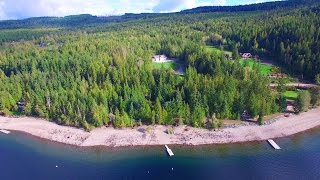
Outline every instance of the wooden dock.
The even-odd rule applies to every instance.
[[[174,154],[170,148],[166,145],[165,146],[166,150],[168,154],[170,157],[173,156],[174,156]]]
[[[281,149],[279,145],[278,145],[272,140],[270,139],[266,141],[268,141],[268,142],[274,149],[279,150]]]
[[[0,132],[6,134],[10,134],[10,131],[4,130],[0,130]]]

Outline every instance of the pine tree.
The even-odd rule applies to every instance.
[[[279,55],[281,59],[285,60],[285,50],[286,52],[284,45],[283,41],[282,43],[281,41],[279,48]]]
[[[122,113],[123,124],[121,125],[124,127],[131,127],[131,129],[134,125],[133,121],[124,110]]]
[[[0,111],[2,111],[6,108],[5,107],[4,103],[1,97],[0,102]]]
[[[203,121],[205,117],[205,111],[200,105],[196,105],[196,106],[193,112],[192,113],[192,120],[191,120],[193,124],[194,127],[203,127],[204,123],[204,121]]]
[[[152,115],[151,124],[154,125],[156,124],[156,114],[154,110],[152,110]]]
[[[156,100],[155,108],[156,118],[156,123],[160,125],[163,124],[164,120],[164,117],[162,113],[163,113],[162,107],[160,101],[158,97]]]
[[[265,112],[266,104],[264,100],[263,100],[260,110],[258,119],[258,123],[259,125],[263,125],[264,124],[264,120]]]
[[[117,109],[119,108],[116,108],[115,113],[114,126],[117,128],[122,128],[123,126],[122,127],[123,122],[122,124],[122,118],[119,110]]]
[[[281,95],[279,98],[278,102],[280,107],[280,110],[281,112],[285,112],[287,109],[287,101],[285,96]]]
[[[318,74],[315,76],[315,80],[316,84],[320,86],[320,74]]]
[[[240,59],[239,54],[238,46],[236,45],[234,45],[232,52],[232,56],[234,60],[239,60]]]
[[[320,106],[320,87],[314,87],[310,90],[311,98],[311,104],[313,107]]]
[[[309,111],[308,110],[310,105],[311,99],[311,97],[309,91],[304,91],[300,93],[297,99],[296,106],[296,110],[298,113],[303,112]]]

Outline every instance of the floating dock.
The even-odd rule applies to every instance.
[[[268,141],[268,142],[274,149],[279,150],[282,148],[278,147],[280,146],[276,144],[273,140],[270,139],[266,141]]]
[[[166,145],[165,146],[166,150],[168,154],[170,157],[173,156],[174,156],[174,154],[170,148]]]
[[[4,130],[0,130],[0,132],[6,134],[10,134],[10,131]]]

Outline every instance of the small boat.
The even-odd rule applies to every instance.
[[[174,156],[174,154],[170,148],[166,145],[165,146],[166,150],[168,154],[170,157],[173,156]]]
[[[10,134],[10,131],[4,130],[0,130],[0,132],[6,134]]]

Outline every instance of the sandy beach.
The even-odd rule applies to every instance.
[[[225,128],[218,131],[212,131],[204,129],[199,129],[186,126],[176,127],[174,130],[175,134],[171,135],[166,133],[167,127],[163,126],[144,126],[133,129],[122,129],[106,128],[104,127],[95,129],[90,132],[87,132],[81,129],[57,125],[57,124],[41,119],[26,117],[17,118],[7,117],[0,117],[0,129],[10,130],[23,132],[42,138],[53,141],[72,145],[88,147],[89,146],[106,146],[110,147],[133,146],[158,145],[171,144],[197,145],[212,144],[219,144],[243,142],[265,140],[271,138],[275,138],[289,136],[298,133],[320,126],[320,108],[298,115],[292,115],[289,117],[279,116],[275,122],[269,125],[260,126],[254,125],[250,125],[233,128]]]

